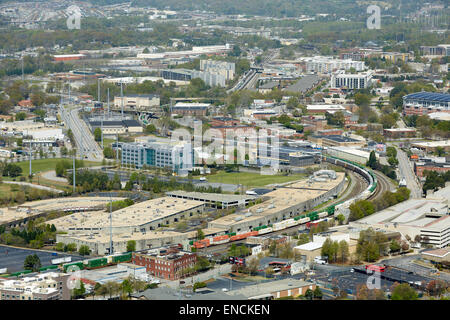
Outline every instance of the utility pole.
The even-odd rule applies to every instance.
[[[76,160],[75,162],[76,149],[73,149],[73,190],[74,194],[76,190]]]
[[[116,161],[118,164],[119,160],[119,156],[118,141],[118,133],[116,136]]]
[[[101,119],[101,145],[102,149],[104,149],[103,138],[103,123],[104,113],[104,109],[103,111],[103,117]]]
[[[24,81],[24,58],[22,54],[21,61],[22,76],[22,81]]]
[[[69,102],[68,102],[70,105],[71,97],[71,93],[70,88],[71,90],[70,85],[70,79],[68,85],[68,90]]]
[[[112,202],[111,193],[110,196],[110,213],[109,217],[110,223],[110,255],[114,254],[113,253],[113,248],[112,231]]]
[[[109,118],[110,116],[110,99],[109,92],[109,88],[107,88],[107,105],[108,110],[107,112]]]
[[[97,98],[98,102],[101,102],[100,89],[100,79],[98,79],[98,94]]]
[[[32,147],[31,142],[30,140],[29,151],[29,176],[31,180],[32,174]]]
[[[121,82],[121,115],[123,121],[124,110],[123,89],[123,82]]]

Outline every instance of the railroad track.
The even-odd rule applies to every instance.
[[[360,175],[349,170],[346,172],[351,176],[352,182],[354,184],[352,190],[348,194],[343,197],[334,200],[326,205],[325,207],[350,199],[364,191],[368,186],[368,182]],[[209,247],[196,249],[197,251],[202,253],[209,254],[226,251],[230,244],[229,242],[224,244],[214,245]],[[282,230],[274,231],[267,234],[273,235],[277,235],[297,233],[299,226],[300,225],[296,225]],[[236,245],[245,243],[246,239],[234,241],[232,243],[236,244]]]
[[[391,183],[389,179],[381,173],[376,171],[373,171],[377,178],[378,183],[375,192],[366,200],[373,200],[377,199],[383,195],[386,191],[391,191],[393,188]]]

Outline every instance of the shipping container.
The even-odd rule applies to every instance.
[[[112,257],[112,263],[117,263],[130,262],[132,259],[132,252],[124,254],[115,256]]]
[[[70,263],[63,265],[64,272],[67,272],[68,268],[70,271],[69,267],[73,267],[71,269],[75,268],[76,269],[72,271],[78,270],[82,270],[84,269],[84,265],[83,262],[73,262],[75,263]]]

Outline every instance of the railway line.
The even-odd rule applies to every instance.
[[[377,188],[376,188],[374,193],[370,196],[369,196],[367,200],[375,200],[382,196],[387,191],[391,191],[395,188],[389,179],[381,173],[376,171],[373,171],[373,172],[377,178],[378,183]]]
[[[388,178],[378,172],[375,172],[357,163],[329,156],[322,156],[322,160],[331,164],[343,167],[347,172],[351,178],[350,185],[339,198],[323,205],[316,211],[309,212],[283,221],[266,226],[266,225],[254,228],[250,231],[242,233],[228,233],[221,236],[213,237],[190,243],[201,252],[210,254],[217,252],[225,252],[230,242],[237,244],[243,243],[247,237],[258,235],[267,234],[275,235],[282,234],[297,233],[298,227],[309,228],[311,223],[316,224],[322,221],[328,221],[333,215],[342,213],[348,215],[348,209],[350,205],[356,201],[364,199],[375,199],[383,195],[385,191],[391,190],[395,188]]]

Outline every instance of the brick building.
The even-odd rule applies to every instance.
[[[424,176],[424,171],[435,171],[439,173],[444,173],[450,170],[450,162],[447,161],[442,163],[436,162],[429,159],[421,159],[418,161],[414,162],[414,171],[419,178],[425,177]]]
[[[132,258],[132,263],[137,265],[146,267],[147,272],[156,277],[163,278],[167,280],[175,280],[180,278],[180,277],[185,269],[194,267],[197,261],[197,254],[181,250],[179,246],[174,246],[170,247],[165,247],[133,253]]]

